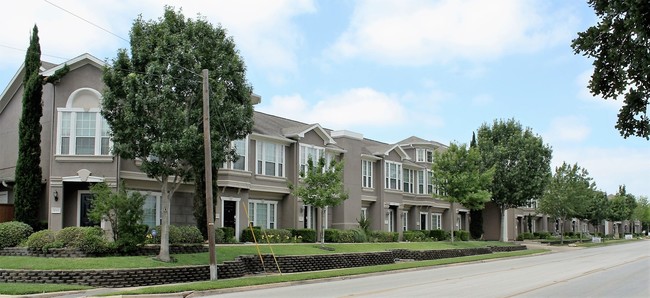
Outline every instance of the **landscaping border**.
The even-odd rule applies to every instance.
[[[200,266],[165,267],[153,268],[90,270],[20,270],[0,269],[0,282],[11,283],[39,283],[72,284],[86,285],[96,287],[107,287],[116,288],[123,287],[144,286],[209,280],[209,265]],[[457,257],[498,252],[527,250],[525,245],[495,247],[420,251],[400,249],[383,252],[353,253],[341,253],[318,255],[284,256],[276,256],[278,265],[283,273],[314,271],[391,264],[403,259],[428,260]],[[263,267],[259,256],[246,255],[217,265],[218,279],[224,279],[242,277],[246,275],[268,272],[278,272],[273,256],[268,254],[262,255]]]

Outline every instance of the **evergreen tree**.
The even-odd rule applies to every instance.
[[[40,119],[43,113],[42,108],[42,88],[41,77],[39,73],[41,53],[37,26],[34,25],[24,64],[25,72],[23,82],[22,113],[19,124],[19,153],[15,173],[15,220],[29,224],[35,230],[39,230],[38,211],[43,189],[42,182],[42,170],[40,165],[41,149],[41,128]]]

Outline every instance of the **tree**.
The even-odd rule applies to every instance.
[[[483,227],[483,209],[478,209],[474,210],[470,210],[470,225],[469,229],[470,234],[473,239],[481,239],[484,232]],[[475,132],[472,132],[472,138],[470,144],[470,148],[477,148],[476,137]]]
[[[141,224],[144,216],[143,207],[146,198],[138,192],[127,192],[123,184],[118,191],[114,192],[109,188],[107,184],[102,182],[93,185],[90,189],[93,196],[92,205],[89,214],[89,218],[95,222],[99,222],[105,220],[110,224],[113,238],[117,248],[123,251],[131,251],[144,242],[148,226]]]
[[[507,231],[506,209],[522,206],[531,200],[535,200],[541,197],[551,175],[550,166],[552,151],[548,145],[543,144],[542,138],[534,134],[530,128],[523,129],[520,124],[513,119],[505,121],[497,120],[490,126],[483,124],[479,129],[477,135],[477,144],[481,156],[484,169],[494,168],[494,177],[490,189],[492,196],[492,201],[499,207],[501,214],[501,241],[508,241]]]
[[[636,201],[634,195],[627,193],[624,185],[620,185],[617,193],[610,201],[610,208],[609,215],[608,219],[614,221],[619,221],[632,220],[636,206]]]
[[[472,210],[484,209],[484,203],[490,200],[490,192],[487,190],[492,182],[494,171],[492,168],[483,172],[481,165],[481,157],[477,148],[471,148],[467,149],[465,144],[459,145],[452,142],[448,149],[441,153],[436,150],[432,165],[433,177],[433,182],[440,191],[442,199],[450,202],[451,206],[451,211],[455,209],[453,204],[458,203]],[[450,216],[451,222],[451,241],[454,242],[454,226],[455,216]]]
[[[539,202],[538,210],[556,219],[560,220],[560,238],[563,244],[564,222],[567,218],[577,217],[581,217],[585,212],[588,200],[593,194],[594,185],[591,180],[586,169],[580,167],[576,164],[570,165],[565,162],[559,167],[557,167],[555,172],[542,197]]]
[[[599,20],[597,24],[578,34],[577,38],[573,40],[571,45],[575,52],[594,59],[594,70],[589,83],[589,88],[592,94],[601,96],[605,99],[617,100],[620,96],[624,96],[624,104],[619,112],[616,127],[624,138],[631,136],[636,136],[650,139],[650,121],[647,110],[650,97],[650,34],[650,2],[642,0],[588,0],[589,4],[594,10]]]
[[[234,154],[229,144],[233,140],[243,138],[252,131],[253,111],[250,99],[252,89],[245,77],[245,67],[233,41],[219,25],[215,27],[203,19],[185,19],[182,13],[166,6],[163,17],[155,21],[144,21],[141,16],[134,22],[130,35],[131,50],[120,49],[112,64],[105,69],[102,114],[109,124],[114,145],[113,152],[126,159],[137,159],[142,162],[140,169],[150,177],[155,178],[161,184],[162,202],[161,245],[158,259],[169,262],[169,211],[171,198],[182,182],[192,179],[193,173],[201,173],[203,160],[202,87],[200,74],[202,69],[208,69],[211,92],[209,96],[210,105],[212,165],[219,168],[225,159]]]
[[[306,171],[301,171],[300,176],[301,181],[297,185],[289,184],[289,188],[291,189],[294,196],[301,199],[305,205],[310,205],[321,210],[321,225],[320,230],[321,246],[324,247],[324,224],[325,208],[337,206],[349,197],[344,189],[343,178],[343,163],[333,159],[327,165],[325,158],[321,156],[316,165],[310,156],[308,159]]]
[[[601,191],[594,191],[593,196],[589,197],[586,205],[585,212],[586,212],[585,217],[596,229],[596,233],[600,233],[599,228],[603,221],[608,218],[609,206],[609,201],[605,192]]]
[[[637,205],[633,213],[633,217],[641,222],[642,226],[642,230],[647,232],[650,228],[650,204],[647,197],[641,195],[637,201]]]
[[[24,64],[25,73],[23,79],[22,113],[19,124],[19,153],[15,173],[15,196],[14,200],[16,220],[29,224],[33,229],[38,230],[40,226],[38,218],[39,203],[42,196],[42,170],[40,165],[41,149],[41,133],[42,127],[39,121],[43,114],[42,107],[42,84],[55,82],[70,70],[66,65],[50,77],[43,77],[39,71],[41,64],[40,58],[41,54],[37,25],[34,25],[30,40],[30,44],[27,51]]]

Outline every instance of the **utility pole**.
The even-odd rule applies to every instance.
[[[209,101],[209,93],[208,70],[203,68],[202,73],[203,81],[202,79],[203,103],[203,129],[204,139],[205,173],[206,195],[206,212],[208,241],[209,245],[210,265],[210,280],[217,280],[217,269],[216,260],[215,241],[214,212],[212,186],[212,166],[211,145],[210,124]]]

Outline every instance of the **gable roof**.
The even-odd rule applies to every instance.
[[[336,143],[329,133],[318,124],[305,125],[283,128],[282,132],[286,138],[304,138],[305,134],[313,130],[324,141],[324,145],[332,144],[336,144]]]
[[[402,159],[403,160],[409,160],[411,159],[405,151],[397,144],[386,144],[384,145],[380,145],[367,147],[371,154],[377,156],[385,156],[389,155],[391,151],[395,150]]]
[[[106,63],[87,53],[86,53],[57,65],[46,61],[41,61],[40,74],[44,76],[51,76],[58,70],[62,68],[67,64],[71,71],[86,65],[92,65],[98,68],[103,68],[106,64]],[[22,81],[25,73],[24,62],[12,78],[0,97],[0,114],[5,109],[8,104],[10,99],[16,94],[22,85]]]
[[[406,146],[421,145],[430,146],[434,147],[434,149],[444,148],[449,147],[439,142],[426,140],[415,136],[412,136],[398,142],[401,146]]]

